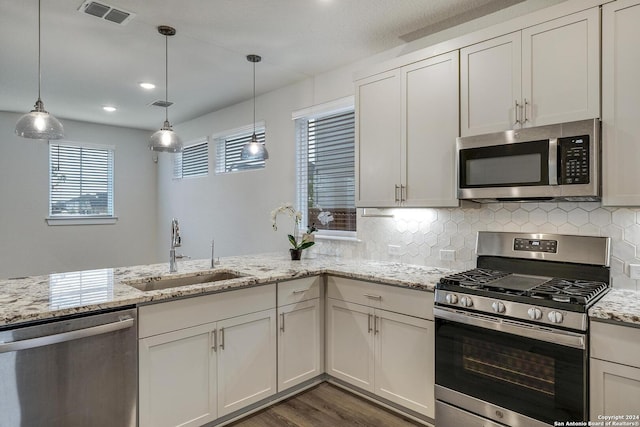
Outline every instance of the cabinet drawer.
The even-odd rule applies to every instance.
[[[234,317],[246,314],[276,308],[276,283],[267,285],[247,288],[167,302],[139,307],[139,338],[142,338],[163,333]]]
[[[395,286],[378,284],[359,280],[327,276],[327,296],[336,299],[365,305],[390,311],[427,319],[433,319],[433,303],[434,297],[432,292],[423,291]]]
[[[638,328],[593,321],[590,325],[590,357],[605,360],[640,368],[640,359],[638,356],[640,353],[640,328]]]
[[[277,306],[282,306],[319,297],[320,293],[321,276],[314,276],[283,282],[279,282],[277,286]]]

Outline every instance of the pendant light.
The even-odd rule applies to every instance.
[[[38,0],[38,97],[33,110],[21,117],[16,124],[15,131],[16,135],[26,138],[44,140],[56,140],[64,138],[64,132],[62,124],[52,115],[47,112],[44,108],[44,104],[41,99],[41,0]]]
[[[261,56],[251,54],[246,57],[248,61],[253,63],[253,134],[250,142],[244,145],[241,152],[241,160],[254,160],[256,161],[269,159],[269,155],[264,143],[258,142],[255,129],[256,123],[255,104],[256,106],[255,81],[255,64],[261,61]]]
[[[168,37],[176,34],[175,28],[168,26],[158,26],[158,31],[160,34],[165,36],[165,120],[162,128],[154,133],[149,140],[149,148],[153,151],[170,152],[172,153],[183,152],[183,144],[181,140],[173,130],[168,118],[168,109],[169,105],[168,98]]]

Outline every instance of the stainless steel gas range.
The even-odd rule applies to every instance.
[[[445,277],[436,285],[434,314],[436,323],[436,421],[438,427],[454,427],[550,426],[555,422],[586,421],[588,417],[588,308],[609,290],[609,238],[601,237],[495,232],[479,232],[477,240],[477,269]]]

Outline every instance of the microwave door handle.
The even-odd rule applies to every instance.
[[[559,171],[558,162],[558,143],[557,138],[550,138],[549,141],[549,145],[548,156],[549,154],[548,163],[549,185],[558,185],[558,169]]]

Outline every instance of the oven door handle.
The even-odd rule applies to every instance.
[[[527,324],[480,314],[439,307],[434,307],[434,317],[478,327],[516,335],[528,338],[540,340],[565,346],[584,350],[586,347],[586,335],[567,331],[551,329]]]

